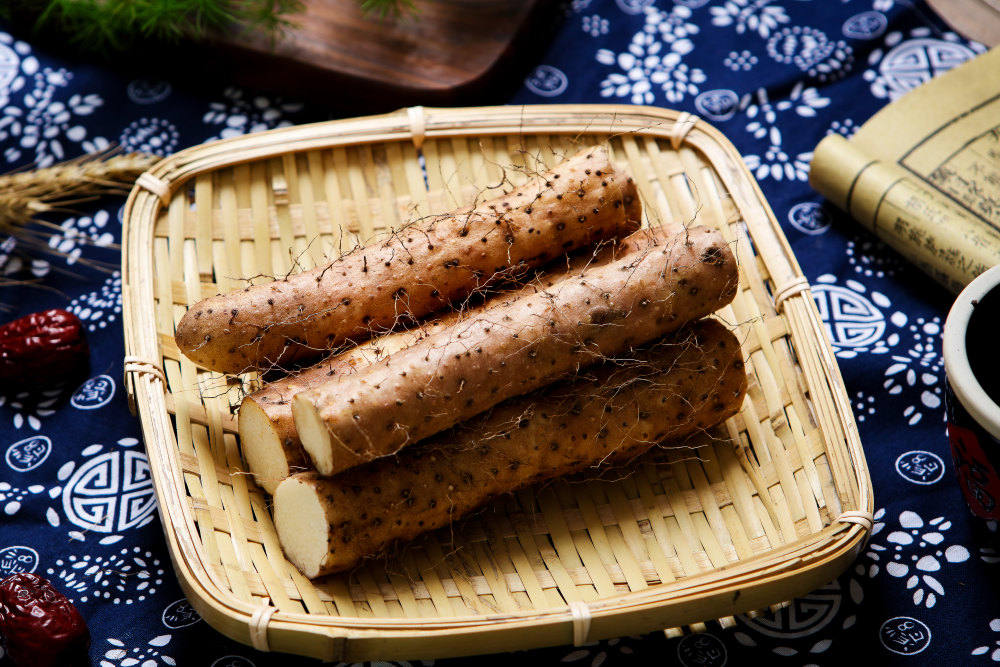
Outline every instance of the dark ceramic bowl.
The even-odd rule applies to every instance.
[[[973,371],[974,364],[985,363],[985,359],[970,359],[967,346],[967,331],[975,306],[994,289],[1000,289],[1000,265],[981,275],[967,286],[957,298],[948,315],[943,333],[943,354],[947,380],[946,391],[948,434],[955,466],[963,494],[973,514],[986,519],[1000,519],[1000,406],[985,391]],[[1000,342],[1000,331],[996,331],[998,342]]]

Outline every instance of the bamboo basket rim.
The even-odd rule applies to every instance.
[[[463,136],[510,135],[512,123],[533,134],[639,133],[668,140],[676,135],[678,123],[688,123],[682,141],[707,155],[715,168],[729,167],[718,175],[727,187],[739,180],[756,198],[753,219],[745,218],[747,234],[778,288],[805,280],[793,252],[760,189],[734,147],[719,130],[698,119],[695,123],[677,112],[655,107],[615,105],[541,105],[442,109],[417,107],[382,115],[316,123],[231,138],[185,149],[157,163],[138,180],[126,203],[123,216],[123,312],[126,358],[126,390],[140,417],[171,558],[185,593],[212,611],[251,625],[260,621],[262,607],[248,604],[217,584],[197,544],[197,531],[191,509],[185,501],[185,484],[175,452],[169,447],[174,435],[167,407],[167,391],[159,364],[153,280],[153,227],[163,204],[197,176],[224,168],[302,151],[410,139],[417,148],[427,139]],[[786,317],[795,312],[801,331],[787,334],[794,338],[810,331],[825,374],[816,380],[828,391],[842,431],[850,480],[831,470],[839,496],[842,484],[850,484],[859,501],[821,530],[750,558],[640,590],[615,594],[587,603],[593,618],[658,608],[668,603],[740,591],[752,585],[811,571],[840,572],[860,550],[870,531],[874,492],[852,410],[832,350],[821,328],[818,311],[806,284],[782,301]],[[353,617],[277,611],[266,615],[265,628],[324,633],[335,640],[392,630],[393,636],[422,635],[456,629],[492,630],[504,626],[572,623],[573,610],[565,606],[488,615],[427,618]],[[773,253],[760,251],[764,240]],[[730,158],[724,164],[711,156]]]

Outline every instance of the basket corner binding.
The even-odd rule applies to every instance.
[[[124,213],[123,291],[127,388],[138,409],[171,557],[185,593],[210,624],[228,636],[261,649],[293,652],[328,660],[433,658],[584,641],[723,617],[780,602],[824,584],[849,565],[871,531],[872,487],[843,383],[804,278],[761,192],[731,145],[716,129],[692,116],[658,109],[609,105],[427,109],[277,130],[187,149],[157,164],[133,188]],[[670,463],[677,476],[652,477],[655,500],[668,507],[663,523],[637,516],[634,534],[614,523],[625,502],[642,504],[652,496],[598,495],[596,520],[567,509],[571,539],[595,529],[612,531],[606,573],[560,561],[544,550],[489,573],[479,560],[468,582],[455,573],[418,582],[410,591],[390,573],[316,589],[288,567],[267,530],[265,500],[239,472],[239,460],[205,461],[236,443],[226,405],[216,396],[189,400],[192,378],[207,378],[169,346],[173,323],[194,294],[224,284],[217,260],[225,257],[228,232],[252,255],[253,244],[305,239],[311,214],[320,234],[330,234],[334,224],[364,226],[365,214],[388,216],[390,207],[444,207],[463,196],[443,185],[445,170],[488,173],[490,159],[550,158],[577,136],[607,142],[635,172],[649,209],[725,226],[740,257],[744,283],[733,321],[754,341],[744,349],[755,372],[749,407],[731,421],[727,448],[710,442],[723,464]],[[630,556],[635,534],[654,546],[674,539],[674,525],[692,530],[702,544],[651,563]],[[514,606],[490,609],[487,603],[498,578],[510,586]],[[520,580],[531,566],[541,578],[537,592]],[[712,546],[712,532],[728,525],[735,532]],[[502,538],[511,544],[528,539],[522,526]],[[678,497],[699,511],[668,505]]]

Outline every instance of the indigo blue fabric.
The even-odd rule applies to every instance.
[[[945,436],[940,333],[951,297],[811,191],[806,181],[811,148],[828,132],[848,136],[878,109],[919,83],[981,53],[983,48],[948,31],[924,4],[903,0],[572,0],[555,42],[510,103],[610,102],[660,105],[696,113],[724,131],[747,159],[808,276],[839,360],[860,428],[877,493],[875,534],[855,565],[836,580],[774,614],[738,618],[734,628],[709,624],[707,632],[667,640],[662,633],[520,653],[436,661],[446,667],[562,663],[587,667],[648,664],[717,667],[767,660],[772,665],[838,665],[854,659],[890,664],[984,664],[1000,661],[1000,603],[996,594],[999,556],[992,546],[996,525],[972,521],[959,494]],[[51,244],[61,255],[25,261],[12,240],[0,245],[0,277],[35,277],[41,287],[0,288],[3,320],[48,307],[69,308],[85,322],[93,354],[90,379],[64,393],[5,396],[0,406],[0,575],[29,569],[47,577],[74,599],[91,625],[94,665],[157,667],[164,665],[231,667],[314,664],[307,660],[256,652],[214,633],[186,604],[168,562],[137,422],[128,412],[122,385],[121,276],[96,270],[90,264],[118,262],[121,201],[108,200],[53,219],[60,225]],[[0,31],[0,163],[6,169],[33,162],[42,165],[114,144],[163,155],[207,140],[330,117],[325,110],[221,84],[215,94],[191,93],[182,80],[132,79],[107,68],[65,62],[16,35]]]

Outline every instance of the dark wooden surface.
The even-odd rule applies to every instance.
[[[962,35],[983,43],[990,47],[1000,44],[1000,0],[928,0],[928,4],[954,29]]]
[[[223,36],[218,39],[236,82],[327,103],[344,103],[367,108],[395,108],[412,104],[452,104],[503,101],[541,55],[556,24],[556,3],[552,0],[414,0],[414,12],[383,18],[362,12],[358,0],[306,0],[306,13],[295,18],[296,25],[275,43],[263,35]]]
[[[55,53],[77,62],[96,62],[132,76],[168,78],[192,90],[215,90],[221,84],[233,84],[327,107],[332,117],[389,111],[411,105],[482,105],[506,102],[542,57],[563,18],[557,0],[414,0],[412,11],[384,18],[361,11],[360,0],[305,0],[306,12],[292,17],[296,25],[275,41],[268,35],[235,30],[201,42],[161,43],[139,39],[126,52],[97,53],[79,45],[57,31],[34,31],[36,13],[15,13],[11,24],[16,33]]]

